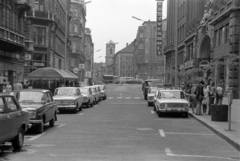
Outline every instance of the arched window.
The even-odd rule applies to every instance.
[[[77,17],[78,17],[78,10],[76,8],[74,11],[74,16]]]
[[[78,30],[78,25],[76,24],[74,24],[74,32],[76,32],[77,34]]]
[[[114,49],[110,48],[110,55],[113,54],[113,50]]]

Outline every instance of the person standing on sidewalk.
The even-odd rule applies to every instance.
[[[199,81],[201,82],[197,85],[196,90],[196,94],[197,104],[196,111],[196,115],[201,115],[202,113],[202,102],[204,98],[204,93],[203,88],[204,82],[203,81]]]
[[[207,110],[203,110],[203,114],[204,112],[205,111],[205,114],[208,114],[209,112],[209,86],[207,80],[204,85],[204,90],[203,88],[204,92],[204,99],[202,103],[203,106],[207,108],[205,109]]]
[[[216,90],[214,82],[212,81],[209,87],[209,113],[207,114],[211,114],[210,110],[211,112],[211,105],[215,103],[214,102],[216,95]]]
[[[222,88],[220,83],[219,83],[216,89],[216,104],[218,105],[222,105],[223,95],[223,88]]]

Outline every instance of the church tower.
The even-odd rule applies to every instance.
[[[111,39],[106,45],[106,50],[105,65],[106,67],[112,64],[113,64],[113,58],[115,54],[115,47],[116,43],[114,43]]]

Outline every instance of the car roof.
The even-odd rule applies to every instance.
[[[4,97],[9,96],[14,97],[14,96],[10,94],[0,93],[0,97]]]
[[[50,90],[44,89],[22,89],[20,90],[13,90],[12,92],[26,91],[37,92],[46,92]]]
[[[176,89],[158,89],[161,91],[182,91],[184,90]]]

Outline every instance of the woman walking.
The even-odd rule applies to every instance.
[[[197,85],[196,90],[196,94],[197,104],[196,111],[196,115],[201,115],[202,113],[202,102],[204,98],[204,93],[203,88],[204,82],[203,81],[199,81],[201,82]]]
[[[209,112],[209,87],[208,82],[205,82],[203,92],[204,90],[204,99],[202,104],[204,104],[202,105],[206,107],[205,114],[208,114]],[[204,115],[204,111],[203,109],[203,113]]]

